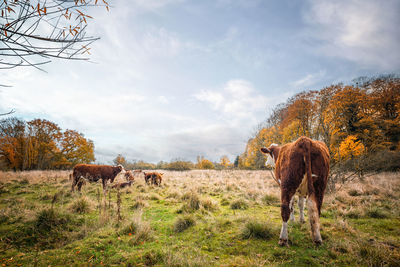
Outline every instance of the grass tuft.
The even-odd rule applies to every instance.
[[[195,225],[195,221],[192,216],[186,215],[187,216],[179,217],[175,222],[173,228],[174,231],[178,233],[181,232],[185,231],[185,230],[194,225]]]
[[[87,197],[83,196],[76,200],[71,204],[70,208],[72,212],[82,214],[89,213],[92,209],[93,204],[91,202]]]
[[[268,240],[272,238],[275,234],[274,235],[274,230],[270,225],[266,223],[262,223],[255,221],[250,221],[246,223],[242,229],[241,233],[241,237],[244,239],[248,239],[252,238]]]
[[[235,210],[239,209],[244,210],[248,208],[248,204],[245,200],[241,199],[240,199],[233,201],[230,206],[232,210],[233,209]]]

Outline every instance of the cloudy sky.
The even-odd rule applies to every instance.
[[[400,73],[400,0],[375,1],[365,0],[311,0],[307,1],[265,0],[115,0],[109,13],[103,8],[90,11],[94,18],[89,27],[90,34],[102,37],[91,48],[91,62],[54,61],[44,67],[47,73],[30,68],[0,71],[0,83],[13,85],[0,91],[0,113],[15,109],[15,116],[27,120],[42,118],[55,122],[63,129],[76,129],[94,141],[97,162],[109,163],[120,152],[129,160],[140,159],[151,162],[168,161],[177,158],[192,160],[199,154],[216,161],[224,154],[232,159],[244,151],[246,142],[260,122],[264,121],[274,106],[300,91],[321,88],[337,82],[348,82],[357,77],[388,73]]]

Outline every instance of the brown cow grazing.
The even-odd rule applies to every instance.
[[[117,175],[121,173],[126,173],[122,165],[114,166],[103,165],[81,164],[77,164],[73,169],[72,191],[74,191],[74,187],[77,185],[79,192],[83,184],[84,180],[87,180],[91,182],[96,182],[101,179],[103,186],[103,190],[105,191],[109,180],[111,184]]]
[[[300,195],[308,196],[307,204],[313,242],[319,246],[322,242],[320,231],[319,217],[329,173],[329,154],[328,149],[323,142],[313,140],[307,137],[301,137],[294,142],[282,146],[272,145],[267,148],[261,148],[261,151],[268,154],[273,160],[276,167],[275,172],[276,178],[280,184],[281,190],[281,216],[283,221],[279,243],[281,245],[287,245],[288,239],[288,228],[287,224],[290,214],[293,209],[293,198],[296,192],[302,191]],[[304,205],[304,198],[299,198],[300,220],[304,221],[303,209]]]
[[[161,185],[162,177],[163,173],[153,172],[143,172],[144,174],[146,184],[154,184],[159,186]]]

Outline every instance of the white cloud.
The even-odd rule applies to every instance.
[[[231,80],[226,83],[222,89],[212,90],[204,90],[199,93],[194,95],[196,99],[211,105],[213,109],[223,113],[227,120],[237,123],[244,120],[255,124],[259,118],[255,115],[260,112],[264,113],[268,102],[269,102],[268,98],[256,92],[251,83],[244,80]]]
[[[290,83],[290,85],[296,88],[296,89],[299,88],[301,89],[305,87],[313,85],[320,81],[325,77],[326,73],[326,71],[318,71],[320,72],[309,74],[297,80]]]
[[[323,0],[309,0],[309,5],[307,9],[304,13],[304,19],[307,25],[307,34],[314,39],[319,51],[329,56],[336,57],[340,57],[357,63],[364,67],[374,67],[378,66],[383,71],[387,70],[390,71],[400,68],[400,51],[399,47],[400,39],[400,32],[398,28],[400,24],[399,14],[400,6],[400,2],[395,0],[381,1],[367,0],[363,1],[355,0],[341,0],[337,1]]]

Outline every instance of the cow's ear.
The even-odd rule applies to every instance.
[[[268,148],[264,147],[263,146],[260,150],[264,153],[271,153],[271,152]]]

